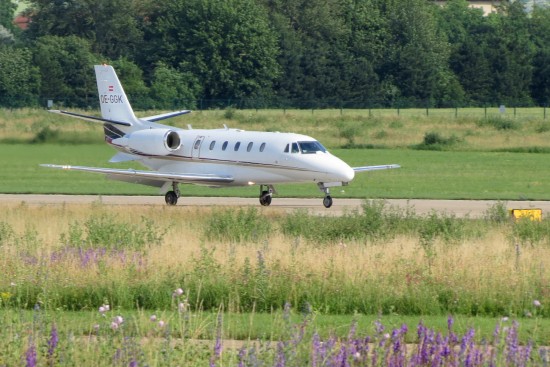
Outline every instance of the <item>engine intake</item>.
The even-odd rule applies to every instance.
[[[143,130],[135,131],[121,138],[113,140],[112,143],[132,151],[147,155],[167,155],[177,150],[181,147],[181,139],[179,135],[176,131],[168,129],[145,129]]]

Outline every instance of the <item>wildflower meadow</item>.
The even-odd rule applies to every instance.
[[[45,205],[9,204],[0,215],[0,321],[0,366],[205,366],[543,366],[550,363],[549,281],[550,221],[510,221],[503,202],[489,208],[483,218],[458,218],[441,212],[419,217],[413,209],[398,210],[381,201],[365,201],[362,210],[335,217],[317,216],[304,211],[287,212],[275,210],[144,206],[122,207],[103,205]]]

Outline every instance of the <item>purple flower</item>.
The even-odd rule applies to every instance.
[[[451,331],[452,329],[452,327],[454,323],[454,318],[453,320],[452,316],[449,316],[447,322],[448,330]]]
[[[539,307],[541,307],[541,302],[538,300],[534,300],[533,303],[534,306],[538,308]]]
[[[30,341],[30,345],[25,354],[26,363],[26,367],[35,367],[37,364],[37,356],[36,349],[32,340],[31,338]]]
[[[51,357],[54,353],[56,347],[57,347],[59,339],[58,336],[57,328],[56,328],[55,324],[53,324],[51,329],[50,338],[48,341],[48,356],[50,356]]]

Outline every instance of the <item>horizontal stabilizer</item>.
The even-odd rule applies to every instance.
[[[139,183],[145,183],[151,186],[162,186],[161,183],[168,182],[186,183],[212,185],[228,184],[234,181],[233,177],[229,176],[224,176],[212,174],[178,173],[170,173],[151,171],[146,171],[130,169],[116,169],[76,166],[45,164],[41,164],[42,167],[59,169],[80,171],[106,174],[110,178],[117,179],[123,181]]]
[[[99,117],[80,114],[75,113],[61,110],[48,110],[48,112],[49,112],[66,115],[77,118],[93,122],[100,123],[108,123],[126,126],[132,126],[132,124],[127,122],[117,121],[107,119]]]
[[[401,166],[397,164],[392,164],[388,165],[383,165],[369,166],[355,167],[351,168],[356,172],[370,171],[381,170],[391,169],[400,168]]]
[[[154,122],[166,119],[185,114],[191,113],[191,111],[189,110],[180,110],[182,111],[178,111],[166,113],[148,117],[142,118],[140,119],[142,120],[151,121],[149,122]]]

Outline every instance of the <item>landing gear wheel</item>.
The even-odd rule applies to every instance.
[[[167,204],[173,206],[177,204],[178,198],[177,194],[173,191],[168,191],[165,196],[166,205]]]
[[[268,206],[271,204],[272,200],[272,196],[275,191],[274,187],[271,185],[267,185],[261,184],[260,187],[260,193],[259,200],[261,205],[264,206]]]
[[[329,195],[327,195],[323,200],[323,204],[325,208],[330,208],[332,206],[333,202],[332,197]]]
[[[264,206],[268,206],[271,204],[272,200],[272,195],[268,192],[270,191],[262,191],[259,200],[261,205]]]

